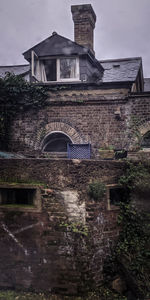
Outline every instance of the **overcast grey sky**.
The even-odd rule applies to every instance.
[[[97,16],[97,19],[95,31],[95,50],[97,59],[105,59],[141,56],[143,60],[144,77],[150,77],[150,0],[0,0],[0,65],[23,64],[27,62],[23,59],[22,53],[42,40],[51,35],[53,31],[54,31],[74,41],[73,32],[73,22],[70,7],[74,4],[82,4],[91,3]]]

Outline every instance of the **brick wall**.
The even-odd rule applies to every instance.
[[[49,105],[43,109],[24,112],[14,121],[11,133],[10,151],[25,153],[25,155],[34,154],[34,151],[41,151],[41,145],[44,137],[52,131],[61,131],[70,136],[74,143],[91,143],[93,156],[94,156],[98,149],[104,146],[104,144],[112,145],[116,148],[122,148],[127,146],[127,137],[126,133],[128,114],[128,107],[126,107],[126,90],[115,91],[117,90],[102,91],[96,90],[77,91],[71,91],[50,93],[49,101]],[[115,114],[119,107],[121,113],[121,117],[118,121]]]
[[[93,52],[93,47],[94,33],[93,31],[95,27],[96,17],[96,16],[91,5],[75,5],[71,7],[71,8],[74,24],[74,38],[75,42],[81,45],[91,49]]]
[[[102,271],[104,259],[109,252],[117,237],[119,230],[117,226],[117,220],[118,210],[108,210],[108,203],[105,197],[100,202],[96,202],[88,196],[87,190],[89,182],[93,179],[101,180],[106,183],[116,183],[121,173],[123,172],[124,164],[117,161],[99,161],[95,163],[94,161],[33,159],[7,159],[1,160],[0,169],[1,184],[6,185],[6,181],[11,183],[10,187],[20,184],[17,182],[25,182],[19,185],[27,185],[38,186],[41,191],[41,210],[30,211],[26,208],[0,208],[1,223],[0,230],[0,247],[1,251],[0,260],[1,275],[0,280],[0,287],[34,290],[38,291],[41,290],[56,292],[62,294],[75,294],[79,292],[85,291],[85,283],[92,277],[96,283],[102,280]],[[87,237],[81,234],[73,232],[62,226],[62,222],[69,224],[76,224],[78,223],[89,226],[92,230]]]

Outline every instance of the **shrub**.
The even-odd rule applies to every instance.
[[[95,181],[91,183],[90,182],[88,189],[88,193],[90,197],[97,201],[99,200],[103,200],[102,199],[106,191],[106,187],[105,184],[99,181]]]

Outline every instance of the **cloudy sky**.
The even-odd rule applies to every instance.
[[[23,59],[22,53],[42,40],[51,35],[53,31],[54,31],[72,40],[74,39],[73,34],[73,23],[70,9],[70,5],[91,3],[97,16],[97,19],[95,31],[95,47],[96,57],[99,59],[104,59],[141,56],[143,60],[144,77],[150,77],[150,0],[0,0],[0,65],[23,64],[27,62]]]

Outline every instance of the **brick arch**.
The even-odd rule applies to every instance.
[[[51,122],[46,125],[45,128],[40,130],[38,135],[35,147],[37,149],[42,149],[43,144],[46,137],[50,134],[54,132],[58,132],[62,133],[66,135],[70,138],[73,143],[83,143],[83,139],[82,138],[75,128],[74,128],[66,123],[57,121],[59,122]]]
[[[147,121],[143,123],[140,125],[139,125],[138,129],[141,135],[141,140],[142,142],[142,138],[149,130],[150,132],[150,120],[147,120]],[[133,137],[131,141],[129,149],[130,148],[131,148],[135,145],[137,141],[137,137]]]
[[[150,120],[146,122],[139,127],[139,130],[142,136],[143,136],[147,133],[146,132],[150,131]]]

